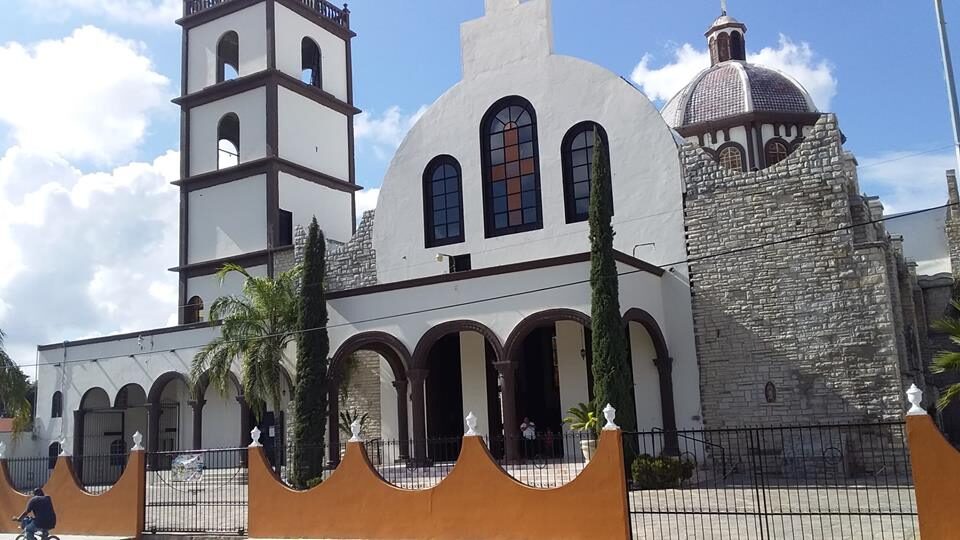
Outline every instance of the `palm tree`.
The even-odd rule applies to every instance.
[[[244,276],[242,295],[219,297],[210,307],[210,319],[222,321],[220,336],[207,345],[194,357],[191,374],[194,384],[206,372],[209,380],[221,393],[225,393],[229,383],[231,367],[236,359],[240,362],[241,384],[245,400],[259,423],[269,402],[276,411],[280,410],[283,352],[287,345],[295,340],[297,324],[297,280],[300,271],[299,267],[280,274],[274,278],[250,275],[244,268],[235,264],[227,264],[216,273],[221,283],[231,272]]]
[[[31,408],[29,399],[30,385],[26,376],[3,348],[5,334],[0,329],[0,410],[12,414],[14,419],[13,430],[17,434],[27,429],[31,420]]]
[[[948,334],[951,342],[955,345],[960,346],[960,318],[955,314],[960,313],[960,300],[951,300],[951,314],[933,323],[934,328]],[[933,374],[940,374],[950,372],[960,374],[960,350],[941,351],[935,355],[930,369]],[[939,399],[937,405],[941,410],[951,403],[960,393],[960,383],[954,383],[947,387]]]

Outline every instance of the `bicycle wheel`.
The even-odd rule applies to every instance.
[[[20,535],[16,536],[15,540],[26,540],[26,538],[24,534],[18,534]],[[58,538],[57,540],[59,540]]]

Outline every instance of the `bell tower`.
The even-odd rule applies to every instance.
[[[176,22],[182,27],[182,95],[173,101],[181,107],[181,179],[174,183],[180,188],[179,264],[171,270],[179,273],[179,323],[184,324],[206,319],[206,309],[219,296],[239,292],[239,282],[225,281],[222,289],[214,273],[227,262],[239,264],[255,275],[273,275],[280,259],[292,259],[294,226],[307,224],[315,215],[329,240],[347,242],[354,232],[355,181],[353,119],[360,111],[353,106],[350,11],[323,0],[185,0],[183,17]]]

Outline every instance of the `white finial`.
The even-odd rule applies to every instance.
[[[61,436],[58,442],[60,445],[60,450],[59,457],[66,457],[70,456],[70,455],[67,449],[67,440],[66,436]]]
[[[131,451],[141,451],[145,449],[142,445],[143,436],[138,430],[133,434],[132,439],[135,445],[131,449]]]
[[[0,441],[0,459],[3,459],[6,447],[6,445],[4,442]]]
[[[477,418],[471,410],[465,418],[467,427],[468,429],[464,436],[475,436],[479,435],[476,431],[477,422]]]
[[[726,15],[727,13],[727,1],[725,0],[721,0],[721,7],[722,15]]]
[[[614,421],[616,417],[616,410],[609,402],[603,410],[604,416],[607,422],[603,429],[604,430],[615,430],[620,428],[616,425]]]
[[[926,415],[927,413],[921,406],[923,392],[915,384],[911,384],[911,387],[906,392],[908,400],[911,404],[911,406],[907,413],[908,416],[917,415]]]
[[[252,441],[248,447],[261,447],[262,445],[260,442],[261,432],[260,428],[255,426],[250,432]]]
[[[361,433],[362,427],[359,418],[355,418],[350,425],[350,427],[352,434],[351,439],[350,437],[349,442],[362,442]]]

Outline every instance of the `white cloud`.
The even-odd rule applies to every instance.
[[[27,5],[40,17],[51,19],[61,19],[74,12],[89,16],[103,17],[123,23],[151,25],[167,25],[171,30],[177,27],[172,23],[182,15],[183,0],[25,0]]]
[[[365,211],[374,209],[376,206],[380,191],[379,187],[375,188],[370,188],[356,193],[356,219],[359,220]]]
[[[858,173],[862,192],[880,197],[887,215],[943,205],[947,202],[947,193],[945,175],[945,169],[956,168],[955,154],[948,150],[934,153],[921,153],[905,151],[891,151],[858,159],[860,166]]]
[[[422,105],[414,113],[407,115],[397,106],[390,107],[379,116],[369,112],[363,112],[354,119],[354,131],[357,144],[369,148],[379,160],[388,160],[400,144],[411,127],[420,119],[427,109],[427,105]]]
[[[831,102],[837,91],[837,81],[833,73],[833,67],[827,60],[819,58],[807,42],[796,43],[781,33],[776,47],[766,47],[757,52],[748,52],[747,58],[749,62],[781,70],[794,78],[809,92],[818,108],[824,111],[830,111]],[[665,101],[674,96],[702,70],[710,66],[709,52],[686,43],[671,50],[672,61],[659,67],[651,67],[654,57],[648,53],[644,55],[631,74],[631,78],[651,100]]]
[[[5,79],[17,83],[0,85],[0,123],[9,125],[13,138],[22,150],[38,156],[61,156],[68,159],[87,159],[106,164],[116,163],[131,154],[142,140],[147,128],[149,114],[168,102],[170,80],[156,72],[141,43],[123,39],[92,26],[83,26],[64,39],[44,41],[28,46],[13,42],[0,47],[0,69]]]
[[[0,295],[5,309],[0,310],[0,327],[7,333],[11,352],[22,355],[43,343],[166,325],[177,308],[176,275],[165,270],[176,263],[178,239],[178,192],[168,183],[179,176],[179,155],[171,150],[149,163],[132,163],[104,172],[84,174],[62,159],[46,157],[12,146],[0,158],[0,240],[0,247],[5,255],[6,272],[0,275]],[[2,195],[12,186],[25,194],[17,200]],[[33,178],[36,187],[32,190],[19,184],[23,178]],[[23,364],[34,360],[31,356],[15,358]]]

